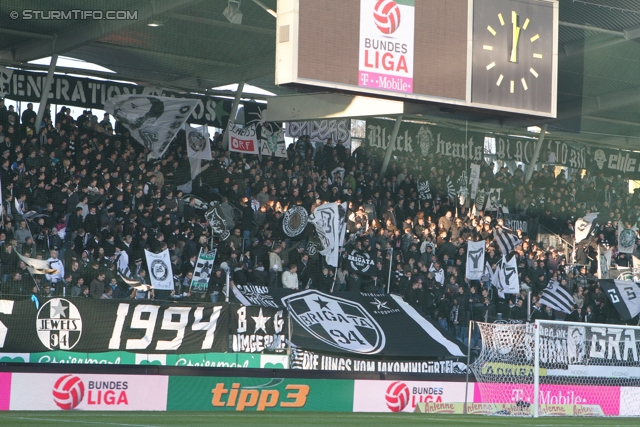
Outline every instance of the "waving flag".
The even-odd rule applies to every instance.
[[[182,127],[197,105],[198,99],[177,98],[127,94],[113,97],[107,100],[104,105],[104,110],[113,115],[117,121],[130,131],[132,137],[147,148],[158,158],[162,156],[178,132]]]
[[[554,309],[568,314],[572,312],[574,303],[573,298],[570,293],[560,286],[559,282],[552,279],[544,290],[540,299],[541,303]]]

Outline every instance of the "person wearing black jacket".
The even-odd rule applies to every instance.
[[[328,267],[324,267],[321,274],[317,280],[314,280],[314,285],[320,292],[330,293],[334,281],[334,277],[329,273]]]
[[[219,297],[219,293],[223,291],[226,284],[226,276],[221,273],[223,273],[222,269],[218,268],[213,276],[211,276],[209,281],[207,293],[211,296],[211,302],[217,302]]]
[[[422,282],[418,279],[412,283],[412,287],[408,290],[406,294],[405,299],[408,303],[418,311],[421,312],[423,311],[424,297],[424,293],[422,287]]]
[[[258,286],[268,286],[268,274],[265,270],[262,262],[257,262],[256,267],[252,270],[251,276],[252,284]]]

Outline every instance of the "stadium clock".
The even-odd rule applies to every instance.
[[[553,65],[554,3],[546,0],[474,0],[473,31],[472,89],[471,90],[472,102],[511,108],[541,111],[552,111]]]

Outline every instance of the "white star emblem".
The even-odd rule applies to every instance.
[[[383,302],[379,300],[376,298],[374,298],[375,302],[369,302],[377,306],[377,310],[379,310],[383,308],[385,309],[389,309],[389,307],[387,307],[387,303],[389,302]]]
[[[51,302],[51,318],[62,318],[66,317],[65,312],[67,308],[63,306],[62,301],[59,299]]]
[[[267,333],[266,328],[266,323],[269,321],[270,317],[268,316],[263,316],[263,313],[262,308],[260,308],[258,317],[251,316],[255,323],[255,330],[256,334],[259,330],[263,330],[266,334]]]

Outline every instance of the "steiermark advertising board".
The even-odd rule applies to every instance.
[[[115,352],[89,353],[62,351],[50,351],[38,353],[0,353],[0,363],[32,363],[55,364],[72,364],[76,365],[85,364],[151,365],[168,366],[186,366],[232,368],[255,368],[286,369],[289,365],[287,355],[268,355],[237,353],[205,353],[169,355],[159,354],[141,354],[119,351]]]

